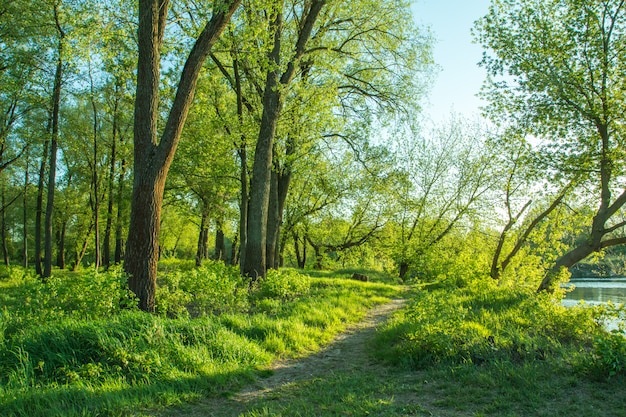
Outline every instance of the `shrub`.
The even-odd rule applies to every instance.
[[[199,317],[228,312],[246,310],[248,303],[248,281],[241,276],[236,268],[226,265],[222,262],[206,262],[203,267],[180,271],[174,271],[162,274],[159,278],[159,284],[157,288],[157,312],[168,317],[183,317],[188,316]]]
[[[308,294],[310,290],[311,282],[309,277],[301,274],[294,270],[284,269],[286,270],[269,270],[266,278],[258,282],[258,291],[257,296],[260,298],[272,298],[289,299]]]
[[[582,348],[591,349],[594,337],[602,333],[601,328],[593,321],[593,310],[581,308],[564,308],[559,302],[544,294],[538,295],[528,289],[498,286],[489,280],[473,282],[465,288],[438,288],[418,293],[407,311],[390,322],[379,335],[377,343],[380,347],[382,357],[394,363],[403,363],[415,368],[422,368],[441,363],[457,364],[462,363],[480,364],[484,362],[507,361],[515,362],[541,360],[559,356],[566,357],[565,352],[576,352]]]

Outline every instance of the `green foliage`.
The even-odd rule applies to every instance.
[[[361,318],[369,308],[397,294],[397,288],[386,285],[325,278],[313,279],[290,270],[272,272],[267,283],[249,293],[247,281],[242,280],[232,268],[217,262],[195,269],[186,264],[170,261],[163,263],[162,287],[164,304],[159,304],[159,316],[140,312],[124,303],[136,303],[128,295],[120,272],[68,274],[52,278],[48,284],[42,284],[29,273],[17,268],[6,269],[0,276],[0,301],[6,307],[0,313],[0,415],[30,416],[104,415],[108,416],[129,415],[142,408],[178,403],[233,389],[250,380],[255,370],[278,356],[293,356],[316,350],[352,322]]]
[[[3,290],[0,294],[0,301],[11,314],[10,324],[6,325],[8,329],[16,329],[29,323],[42,323],[51,320],[64,317],[91,318],[110,316],[130,307],[136,303],[134,296],[127,288],[125,275],[119,267],[106,272],[87,271],[77,274],[59,273],[48,279],[45,284],[30,270],[25,270],[19,267],[11,267],[6,269],[6,278],[0,280],[0,286]]]
[[[294,270],[269,270],[266,279],[262,280],[258,283],[258,294],[260,297],[286,299],[308,294],[310,289],[311,282],[308,276],[301,274]]]
[[[502,361],[517,363],[557,358],[571,360],[576,357],[580,349],[591,349],[594,338],[602,335],[602,330],[593,319],[593,310],[586,308],[564,308],[558,301],[544,294],[538,295],[527,289],[498,286],[490,280],[474,281],[464,288],[440,287],[418,293],[411,307],[392,321],[379,336],[378,345],[382,347],[381,356],[394,363],[402,363],[415,368],[422,368],[442,363],[451,364],[471,363],[478,364]]]
[[[162,273],[159,279],[157,290],[157,304],[156,309],[159,314],[171,317],[181,317],[190,316],[195,317],[211,315],[226,312],[241,311],[246,309],[248,304],[248,281],[241,277],[237,269],[222,262],[206,262],[202,267],[183,270],[176,270]]]

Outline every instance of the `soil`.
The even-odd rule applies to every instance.
[[[170,410],[169,416],[190,416],[217,417],[236,416],[246,411],[250,403],[257,402],[270,395],[276,390],[289,384],[322,376],[332,372],[336,373],[340,372],[348,374],[364,368],[371,370],[384,366],[372,359],[368,353],[368,341],[372,339],[377,327],[388,319],[392,313],[402,308],[406,303],[406,299],[395,299],[388,303],[378,306],[370,311],[362,321],[350,327],[340,334],[327,346],[322,350],[305,358],[281,360],[274,363],[270,366],[271,375],[256,381],[251,385],[245,387],[239,392],[227,398],[207,398],[198,403],[185,406],[178,410]]]

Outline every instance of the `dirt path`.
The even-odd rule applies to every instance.
[[[191,416],[216,417],[237,416],[247,410],[250,403],[262,400],[276,390],[287,385],[301,381],[323,376],[329,373],[351,373],[366,368],[370,369],[379,367],[368,354],[368,343],[373,337],[377,327],[388,319],[392,313],[402,308],[406,303],[406,299],[395,299],[390,302],[379,306],[371,310],[362,321],[349,327],[346,331],[340,334],[327,346],[319,352],[304,358],[284,360],[276,362],[270,368],[273,372],[271,376],[260,379],[251,385],[243,388],[240,392],[229,398],[209,398],[167,415],[172,416]]]
[[[381,305],[371,310],[364,319],[337,336],[326,348],[317,353],[302,359],[293,359],[277,362],[270,368],[275,372],[270,377],[260,380],[254,385],[246,388],[233,397],[233,401],[246,402],[257,399],[284,385],[303,379],[310,379],[332,372],[349,372],[365,367],[375,366],[367,352],[368,341],[372,339],[377,327],[388,319],[391,314],[404,306],[407,301],[403,299],[395,299],[389,303]]]

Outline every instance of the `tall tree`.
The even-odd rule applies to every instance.
[[[626,243],[624,237],[612,237],[612,233],[622,229],[626,223],[614,218],[626,202],[626,189],[623,185],[624,165],[624,108],[626,104],[626,79],[623,75],[626,71],[626,2],[622,0],[504,0],[493,2],[487,15],[478,22],[476,28],[478,39],[487,50],[482,63],[492,75],[484,91],[491,104],[491,114],[505,115],[528,129],[528,133],[549,143],[543,150],[547,167],[564,176],[586,174],[596,182],[595,192],[597,204],[591,224],[587,224],[587,233],[579,243],[561,256],[547,272],[538,290],[550,289],[562,268],[568,268],[595,252],[610,246]],[[499,77],[504,74],[508,77],[503,80]]]
[[[61,92],[63,79],[63,75],[65,39],[66,34],[61,24],[60,9],[61,1],[55,1],[53,7],[54,25],[57,32],[57,60],[52,94],[51,111],[51,128],[49,166],[47,197],[45,217],[44,234],[44,262],[42,274],[43,279],[50,277],[52,272],[53,238],[53,220],[54,198],[56,183],[57,157],[59,133],[59,124],[61,97]]]
[[[204,62],[212,48],[242,0],[219,1],[214,5],[213,14],[198,37],[185,62],[165,126],[159,140],[157,125],[160,103],[159,98],[161,57],[169,7],[169,0],[139,0],[137,87],[135,102],[134,143],[134,176],[129,231],[126,249],[125,270],[129,275],[129,288],[139,297],[139,308],[148,311],[154,311],[160,223],[160,216],[166,177],[175,153],[193,96],[198,78]]]
[[[271,31],[274,35],[274,44],[268,58],[270,65],[270,69],[267,73],[263,98],[263,113],[255,153],[250,189],[250,199],[248,215],[248,228],[245,259],[243,273],[253,279],[265,276],[267,267],[266,263],[267,225],[271,185],[272,156],[277,124],[284,104],[283,89],[291,83],[295,76],[300,60],[306,51],[306,47],[322,8],[326,4],[326,0],[313,0],[305,3],[302,9],[302,15],[297,18],[301,23],[294,48],[285,69],[281,72],[280,54],[284,54],[283,47],[283,1],[279,1],[274,10],[271,26]]]

